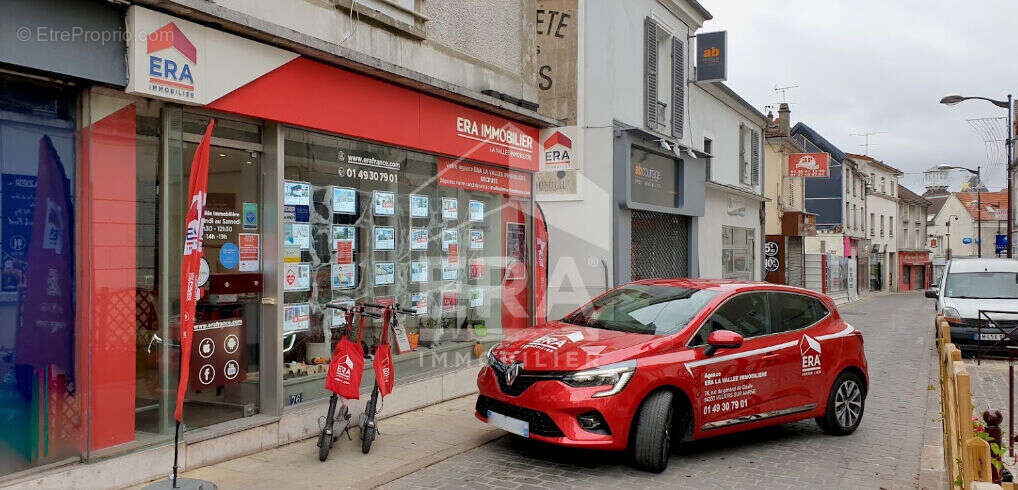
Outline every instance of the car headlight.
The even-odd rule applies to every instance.
[[[565,384],[574,387],[612,386],[610,389],[594,393],[591,397],[606,397],[619,393],[627,384],[635,373],[637,365],[635,359],[568,374],[561,379]]]
[[[952,307],[946,307],[942,309],[942,313],[946,320],[955,322],[960,324],[961,319],[961,315],[957,309]]]
[[[490,365],[494,366],[498,361],[497,360],[494,356],[493,351],[495,347],[497,344],[490,346],[485,356],[486,362]]]

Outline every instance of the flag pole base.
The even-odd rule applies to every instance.
[[[217,490],[217,484],[199,479],[178,477],[176,489],[193,490]],[[146,490],[169,490],[174,488],[172,485],[172,479],[169,478],[154,482],[143,488]]]

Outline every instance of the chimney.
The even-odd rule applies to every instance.
[[[782,136],[789,136],[790,132],[790,110],[788,104],[783,102],[779,106],[778,112],[779,128]]]

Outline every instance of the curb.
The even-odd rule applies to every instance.
[[[355,482],[348,488],[361,489],[373,489],[381,486],[465,452],[505,437],[507,433],[500,430],[486,433],[471,443],[464,444],[429,454],[397,469],[389,471],[377,476]]]
[[[935,388],[927,391],[927,397],[926,408],[922,417],[922,441],[918,479],[919,488],[925,489],[940,488],[948,488],[948,484],[943,445],[943,420],[941,415],[939,377],[939,363],[936,346],[926,348],[931,351],[929,367],[929,371],[926,377],[928,385]]]

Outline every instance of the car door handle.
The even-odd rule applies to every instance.
[[[779,353],[773,353],[771,354],[767,354],[762,356],[761,359],[768,362],[777,360],[781,357]]]

